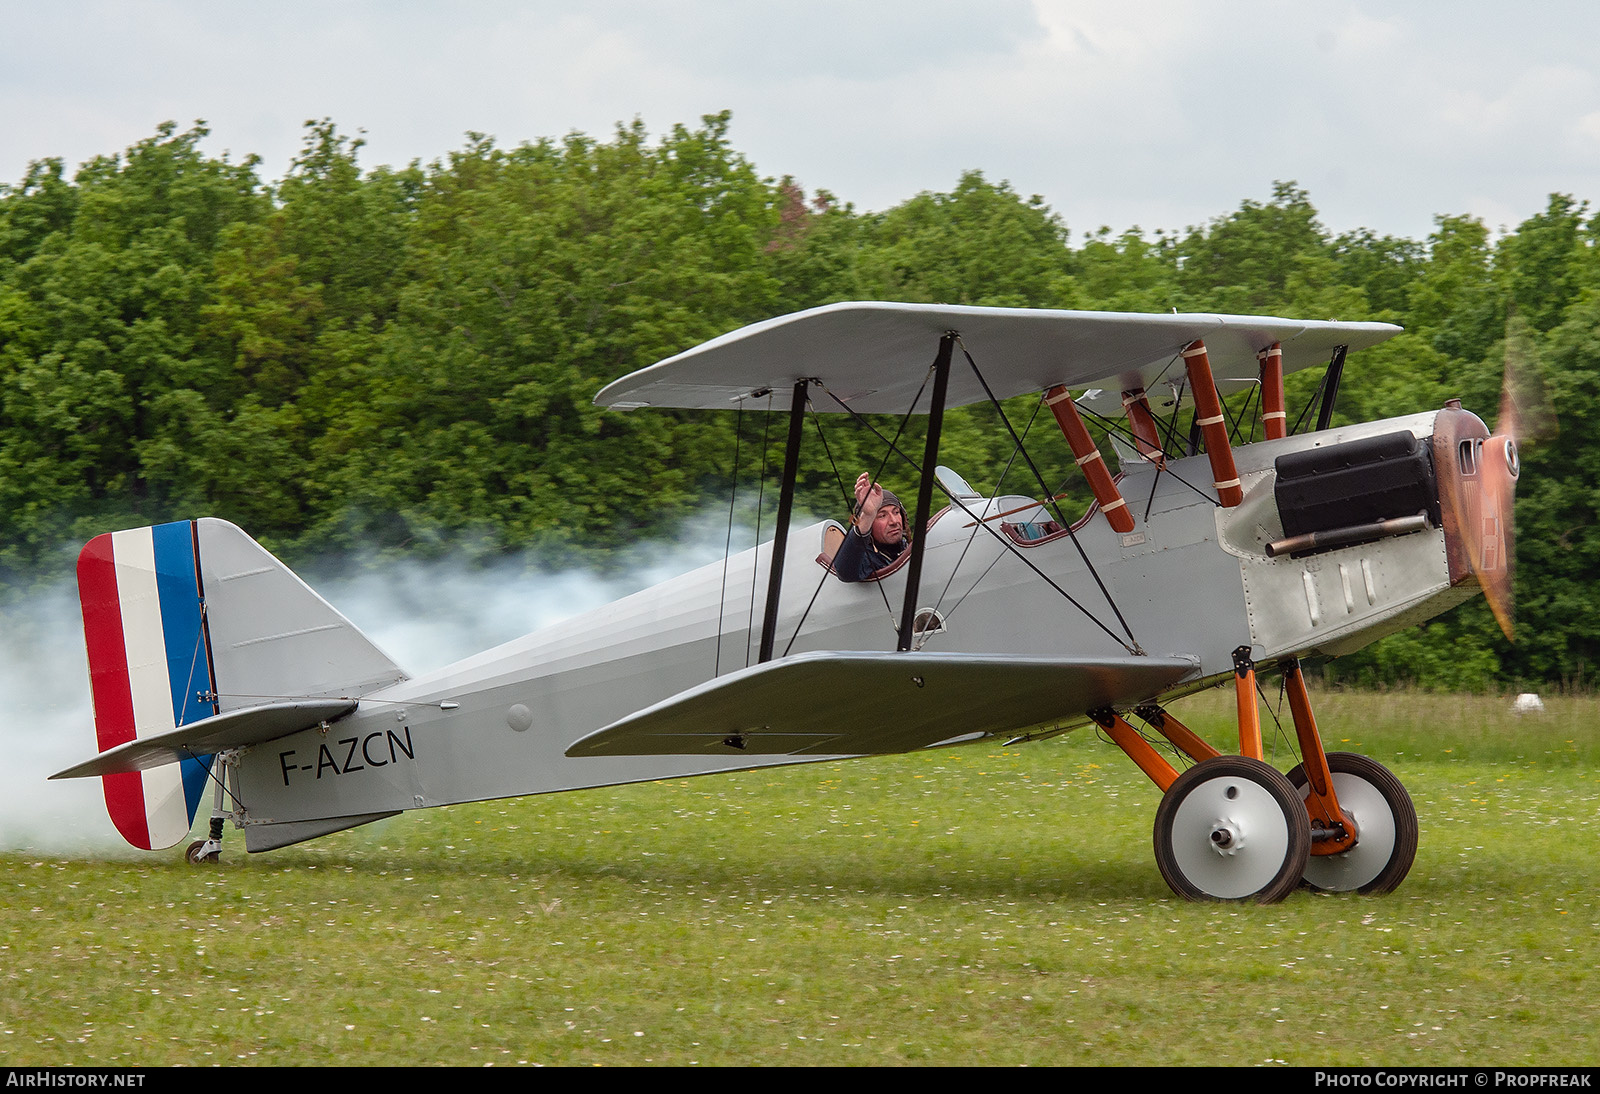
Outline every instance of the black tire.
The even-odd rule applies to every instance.
[[[1279,902],[1298,887],[1305,870],[1310,844],[1309,818],[1302,799],[1284,775],[1262,761],[1240,756],[1217,756],[1201,762],[1179,776],[1165,794],[1157,810],[1154,825],[1155,858],[1163,877],[1175,893],[1189,900]]]
[[[220,862],[220,850],[204,853],[203,849],[208,841],[198,840],[191,843],[186,850],[185,858],[188,863],[195,865],[215,864]]]
[[[1397,889],[1413,865],[1419,841],[1419,827],[1413,802],[1399,780],[1379,762],[1361,754],[1334,752],[1326,755],[1340,807],[1357,825],[1358,841],[1355,847],[1334,855],[1308,857],[1304,879],[1310,887],[1324,891],[1353,892],[1375,896]],[[1303,801],[1309,794],[1308,781],[1301,764],[1287,774]]]

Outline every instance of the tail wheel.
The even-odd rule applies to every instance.
[[[1420,834],[1415,810],[1408,792],[1392,773],[1376,761],[1360,754],[1337,752],[1326,755],[1340,809],[1355,822],[1358,839],[1354,848],[1332,855],[1309,857],[1304,880],[1313,888],[1330,891],[1353,891],[1365,894],[1384,894],[1398,887],[1412,867]],[[1308,781],[1301,764],[1287,774],[1303,800],[1309,796]]]
[[[1170,786],[1159,805],[1154,822],[1154,854],[1163,877],[1176,893],[1190,900],[1278,902],[1298,886],[1305,871],[1310,847],[1309,817],[1300,795],[1281,772],[1259,760],[1241,756],[1218,756],[1207,759],[1181,774]]]
[[[220,849],[207,851],[208,841],[198,840],[191,843],[186,850],[185,857],[187,862],[196,865],[211,863],[216,863],[220,861]]]

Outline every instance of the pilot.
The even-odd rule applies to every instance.
[[[833,559],[833,569],[845,582],[857,582],[869,579],[873,573],[889,565],[900,556],[907,546],[907,520],[904,507],[896,496],[871,479],[864,471],[855,483],[856,514],[851,526]]]

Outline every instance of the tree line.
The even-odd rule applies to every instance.
[[[948,193],[921,193],[884,212],[861,212],[827,192],[764,176],[731,145],[727,113],[651,138],[637,121],[603,140],[577,133],[506,148],[478,133],[434,163],[364,169],[360,142],[327,121],[308,123],[302,148],[282,180],[263,180],[259,161],[203,154],[204,127],[165,126],[133,147],[68,170],[59,158],[34,162],[17,185],[0,187],[0,579],[13,590],[66,572],[80,543],[104,530],[209,514],[235,521],[290,561],[354,553],[525,553],[550,565],[607,565],[636,540],[672,536],[735,485],[748,497],[782,439],[759,415],[600,412],[590,401],[604,383],[746,323],[836,300],[863,299],[1137,311],[1210,311],[1398,322],[1406,333],[1351,360],[1334,421],[1356,421],[1436,408],[1456,395],[1493,425],[1507,355],[1526,363],[1560,417],[1526,447],[1518,503],[1518,643],[1505,644],[1480,601],[1328,667],[1336,678],[1473,688],[1524,680],[1589,683],[1600,651],[1600,534],[1600,426],[1600,217],[1566,194],[1498,236],[1475,217],[1440,215],[1426,240],[1327,230],[1295,183],[1186,230],[1072,232],[1044,202],[969,170]],[[824,436],[809,431],[800,505],[835,516],[857,468],[878,466],[883,442],[831,415]],[[1011,444],[991,407],[966,407],[946,424],[944,460],[981,482],[1005,465]],[[1036,444],[1053,482],[1075,483],[1065,445]],[[1037,400],[1012,400],[1005,412],[1020,429]],[[1298,375],[1289,394],[1304,403],[1317,377]]]

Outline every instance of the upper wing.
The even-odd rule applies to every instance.
[[[854,755],[896,753],[985,734],[1011,732],[1053,722],[1081,720],[1086,712],[1104,706],[1125,707],[1153,698],[1199,670],[1197,662],[1186,658],[1133,657],[1093,658],[1007,658],[973,654],[814,652],[754,666],[690,689],[618,721],[575,742],[565,753],[572,757],[652,755]]]
[[[1398,334],[1401,328],[1384,323],[1344,323],[1203,314],[1143,314],[866,302],[832,304],[746,326],[613,382],[596,396],[597,405],[624,409],[640,406],[730,410],[740,399],[773,391],[781,401],[799,379],[818,379],[834,396],[857,412],[904,413],[923,381],[943,333],[957,331],[999,399],[1061,385],[1072,388],[1115,382],[1118,388],[1155,387],[1163,376],[1184,377],[1177,353],[1195,339],[1205,340],[1214,376],[1225,391],[1229,381],[1256,381],[1258,351],[1280,342],[1285,372],[1326,362],[1337,345],[1356,351]],[[988,396],[968,368],[951,369],[947,406],[983,401]],[[816,410],[839,411],[832,398],[812,396]]]

